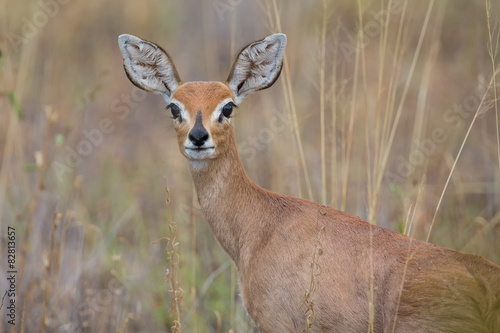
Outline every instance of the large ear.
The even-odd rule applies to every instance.
[[[120,48],[123,55],[125,71],[131,82],[138,87],[144,90],[160,94],[168,104],[173,93],[181,83],[178,73],[172,60],[166,52],[160,47],[152,43],[131,35],[123,34],[118,39]]]
[[[256,91],[268,88],[278,79],[282,68],[284,52],[287,40],[285,35],[280,33],[269,36],[262,40],[252,43],[244,48],[236,58],[233,65],[227,80],[227,84],[236,96],[236,104],[240,104],[243,99],[250,93]]]

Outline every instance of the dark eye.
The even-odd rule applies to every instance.
[[[172,103],[167,106],[167,109],[170,109],[173,117],[174,119],[178,119],[180,116],[180,109],[176,104]]]
[[[236,107],[236,106],[233,102],[229,102],[222,108],[221,117],[219,118],[219,122],[222,122],[222,116],[223,116],[229,119],[230,118],[234,107]]]

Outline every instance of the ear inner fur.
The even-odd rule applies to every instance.
[[[243,48],[235,59],[226,82],[235,94],[238,104],[251,92],[265,89],[273,85],[280,75],[283,63],[284,49],[286,45],[286,37],[282,34],[275,34],[264,39],[250,44]]]
[[[125,72],[132,83],[138,87],[147,91],[158,93],[164,96],[166,100],[170,98],[177,87],[182,83],[175,66],[171,58],[166,51],[159,46],[155,44],[130,35],[121,35],[119,38],[119,44],[123,54]]]

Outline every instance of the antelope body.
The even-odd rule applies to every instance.
[[[259,187],[247,177],[239,157],[230,117],[233,110],[249,93],[269,87],[277,80],[281,70],[286,38],[284,34],[275,34],[246,46],[236,58],[226,82],[182,82],[169,55],[157,45],[130,35],[120,35],[119,43],[128,77],[138,87],[160,95],[171,110],[181,153],[187,158],[201,208],[218,241],[236,264],[244,306],[260,332],[303,332],[344,332],[500,332],[500,267],[482,258],[415,240],[390,230],[372,225],[353,215],[312,202],[271,192]]]

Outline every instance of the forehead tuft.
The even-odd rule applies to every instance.
[[[235,98],[229,87],[223,83],[219,82],[205,82],[201,81],[199,82],[188,82],[183,84],[177,88],[172,97],[179,101],[185,106],[188,112],[196,112],[200,110],[204,113],[212,112],[217,105],[226,98]]]

